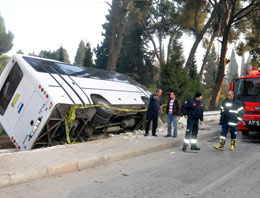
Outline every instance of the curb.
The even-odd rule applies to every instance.
[[[164,150],[175,147],[180,147],[183,143],[183,139],[180,139],[173,142],[168,142],[137,149],[126,151],[113,153],[109,154],[72,162],[69,162],[62,164],[51,165],[51,166],[27,171],[19,173],[5,174],[0,174],[0,188],[10,186],[15,184],[27,182],[38,179],[62,174],[71,172],[80,171],[102,165],[107,163],[140,156],[147,154]],[[219,135],[221,131],[216,131],[210,133],[202,134],[198,136],[198,140],[202,140]]]

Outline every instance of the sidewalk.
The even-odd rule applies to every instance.
[[[1,162],[0,163],[0,188],[23,182],[31,181],[35,179],[57,175],[70,172],[82,170],[104,164],[105,163],[111,162],[142,155],[174,147],[181,147],[183,143],[183,138],[186,128],[178,129],[178,138],[164,137],[167,134],[165,126],[157,130],[158,137],[149,136],[145,137],[143,135],[144,131],[138,131],[135,133],[128,133],[115,136],[105,139],[70,145],[64,145],[27,151],[4,153],[0,153]],[[206,122],[199,131],[198,139],[200,140],[215,136],[220,134],[220,128],[216,122]],[[201,144],[199,140],[198,145]]]

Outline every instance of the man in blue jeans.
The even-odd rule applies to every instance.
[[[164,137],[171,137],[172,131],[172,121],[174,125],[174,129],[173,138],[177,137],[177,116],[180,115],[181,111],[181,106],[179,102],[176,97],[174,92],[170,92],[169,98],[166,109],[167,117],[167,124],[168,132],[166,136]]]
[[[152,136],[153,136],[157,137],[156,132],[157,127],[158,123],[158,118],[159,110],[161,114],[162,112],[162,99],[161,101],[162,90],[160,89],[158,89],[154,95],[153,93],[150,97],[150,100],[147,111],[146,122],[146,126],[145,135],[143,136],[148,136],[149,132],[150,124],[152,120],[153,122],[152,132]]]

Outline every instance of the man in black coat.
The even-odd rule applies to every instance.
[[[150,97],[150,100],[147,111],[146,122],[146,128],[144,136],[148,136],[149,132],[150,124],[152,120],[153,122],[152,133],[152,137],[153,136],[157,137],[156,132],[157,127],[158,123],[158,120],[159,110],[161,114],[162,112],[162,99],[161,101],[162,90],[160,89],[158,89],[154,95],[153,93]]]
[[[224,147],[227,136],[228,131],[230,128],[231,138],[231,145],[230,149],[232,152],[235,148],[235,143],[237,131],[237,127],[238,125],[242,120],[244,112],[242,104],[237,100],[235,99],[233,91],[229,91],[228,94],[227,99],[225,99],[221,106],[221,114],[220,123],[222,126],[222,132],[220,138],[220,143],[217,147],[215,144],[214,148],[219,150],[224,151]]]
[[[201,102],[203,97],[201,93],[199,92],[197,92],[194,98],[190,99],[183,104],[182,106],[182,110],[183,114],[187,120],[187,127],[185,135],[184,142],[182,150],[183,150],[185,153],[188,146],[189,142],[191,142],[191,150],[200,150],[199,146],[198,148],[197,145],[197,141],[198,127],[199,121],[200,119],[200,124],[203,124],[203,109],[204,107],[202,103]]]

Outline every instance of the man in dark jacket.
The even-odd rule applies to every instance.
[[[222,132],[220,138],[220,143],[217,147],[215,144],[214,148],[224,151],[224,147],[227,136],[228,131],[230,128],[231,138],[231,145],[230,149],[232,152],[235,148],[235,142],[237,131],[237,127],[238,125],[242,120],[244,112],[242,104],[237,100],[234,97],[234,93],[233,91],[229,91],[227,97],[222,104],[221,109],[221,114],[220,123],[222,126]]]
[[[200,148],[196,146],[197,142],[198,126],[200,119],[200,124],[203,124],[203,104],[201,103],[202,99],[203,98],[201,93],[197,92],[194,98],[190,99],[183,104],[182,106],[182,110],[183,114],[187,120],[187,127],[185,135],[184,142],[182,150],[183,150],[185,153],[188,146],[189,142],[191,142],[191,150],[200,150]]]
[[[171,126],[173,121],[174,127],[173,139],[175,137],[177,137],[177,116],[180,115],[181,111],[181,106],[174,93],[175,92],[170,92],[170,97],[168,101],[166,109],[167,119],[167,132],[168,132],[166,136],[164,137],[171,137],[172,132],[172,128]]]
[[[152,120],[153,122],[152,133],[152,137],[153,136],[157,137],[156,132],[157,127],[158,123],[158,117],[159,109],[161,114],[162,112],[162,99],[161,101],[162,90],[160,89],[158,89],[154,95],[153,93],[150,97],[150,100],[147,111],[146,122],[146,128],[145,135],[143,136],[148,136],[149,132],[150,124]]]

